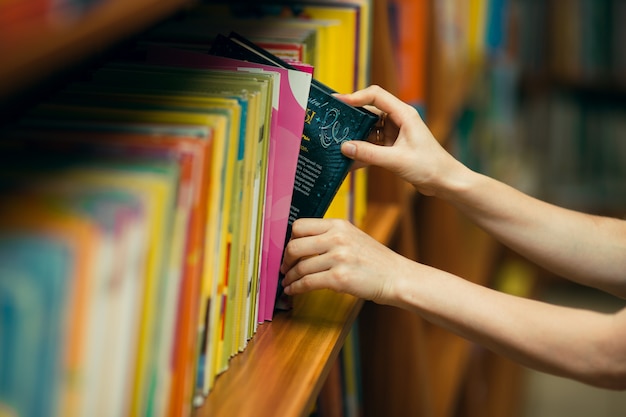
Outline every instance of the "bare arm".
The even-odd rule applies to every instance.
[[[614,314],[605,314],[551,305],[498,292],[472,283],[451,274],[408,260],[382,245],[346,221],[331,219],[299,219],[294,223],[292,239],[287,246],[283,266],[285,292],[292,295],[325,288],[413,311],[430,321],[532,368],[581,381],[592,385],[615,389],[626,389],[626,309]]]
[[[428,320],[531,368],[601,387],[615,389],[626,389],[626,309],[614,314],[602,314],[586,310],[557,306],[505,294],[477,285],[441,271],[435,272],[430,271],[419,275],[419,279],[408,278],[395,281],[397,293],[390,298],[399,301],[398,306],[417,312]],[[417,269],[424,267],[418,264]]]
[[[343,152],[361,163],[381,166],[394,172],[412,184],[424,194],[437,196],[453,204],[501,242],[522,254],[534,262],[569,279],[610,292],[626,299],[626,221],[618,219],[595,216],[568,210],[540,201],[502,183],[472,171],[456,160],[441,147],[424,124],[415,110],[383,90],[374,86],[341,98],[354,105],[371,105],[389,114],[388,118],[395,127],[389,126],[385,132],[388,146],[383,147],[364,142],[344,143]]]
[[[506,245],[538,264],[560,275],[585,285],[596,287],[626,299],[626,221],[618,219],[596,216],[565,209],[530,197],[502,183],[482,175],[467,171],[458,175],[455,183],[439,188],[438,195],[456,206],[476,223]]]
[[[433,322],[530,367],[603,387],[626,389],[626,309],[614,314],[605,314],[551,305],[505,294],[474,284],[454,275],[408,260],[380,244],[346,221],[327,219],[299,219],[294,223],[292,238],[287,246],[281,271],[285,276],[283,283],[287,294],[297,294],[316,289],[326,288],[413,311]],[[421,193],[441,198],[451,203],[499,240],[532,260],[568,278],[626,297],[626,221],[583,214],[554,206],[528,196],[502,183],[472,171],[456,160],[440,146],[414,109],[378,87],[374,86],[340,98],[353,105],[368,105],[389,115],[384,134],[386,147],[358,141],[343,143],[342,152],[362,165],[378,165],[391,171],[412,184]]]

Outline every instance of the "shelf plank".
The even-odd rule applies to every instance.
[[[63,25],[52,25],[38,29],[35,33],[26,34],[18,41],[10,45],[2,45],[2,55],[12,57],[0,64],[0,99],[7,98],[40,81],[63,68],[69,67],[83,59],[117,42],[141,31],[192,2],[188,0],[109,0],[96,6],[85,15],[73,22]]]
[[[362,301],[350,296],[324,291],[317,291],[294,298],[294,307],[291,311],[277,313],[273,321],[262,324],[246,349],[232,359],[228,370],[218,377],[215,387],[202,406],[196,412],[196,417],[249,415],[264,416],[305,416],[309,414],[319,391],[362,305]]]
[[[194,417],[247,415],[264,416],[308,416],[326,378],[364,302],[351,296],[324,290],[294,297],[294,308],[290,311],[277,313],[273,321],[262,324],[243,352],[231,359],[228,370],[218,377],[214,388],[202,406],[195,411]],[[383,244],[390,239],[398,222],[400,209],[393,205],[373,204],[368,210],[364,224],[364,230]]]

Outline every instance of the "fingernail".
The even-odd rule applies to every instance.
[[[346,142],[342,145],[341,149],[343,154],[351,158],[355,156],[356,154],[356,146],[350,142]]]

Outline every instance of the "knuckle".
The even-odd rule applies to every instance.
[[[296,219],[292,224],[292,236],[298,236],[301,232],[300,230],[301,228],[302,223],[301,219]]]
[[[351,254],[349,250],[345,248],[339,248],[332,253],[332,258],[334,263],[340,265],[344,265],[348,262],[349,262],[351,258]]]
[[[294,240],[290,240],[287,244],[285,248],[285,252],[290,255],[294,254],[295,253],[298,246],[298,243]]]
[[[307,277],[304,277],[298,281],[299,286],[299,290],[305,292],[311,291],[313,288],[312,280]]]
[[[302,276],[306,275],[306,271],[304,266],[302,262],[299,262],[299,263],[295,265],[293,269],[294,271],[298,276]]]

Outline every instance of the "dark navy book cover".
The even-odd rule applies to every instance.
[[[342,155],[340,148],[342,143],[349,140],[363,140],[367,137],[377,118],[371,117],[340,101],[312,84],[308,100],[307,110],[297,167],[296,176],[289,219],[290,226],[298,217],[323,217],[337,191],[349,171],[352,160]]]

